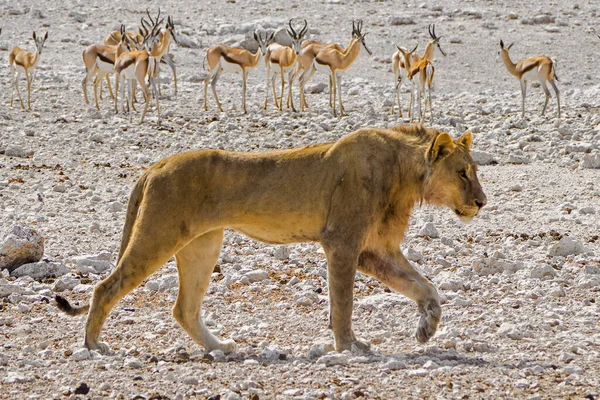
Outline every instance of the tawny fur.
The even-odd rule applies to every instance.
[[[220,340],[208,330],[201,319],[201,304],[220,251],[224,228],[229,227],[257,240],[269,243],[320,242],[324,247],[328,263],[328,282],[330,301],[330,322],[338,352],[355,346],[364,348],[352,332],[352,320],[354,277],[358,269],[417,302],[421,316],[415,337],[425,343],[435,332],[441,316],[439,297],[433,284],[410,265],[399,250],[413,207],[422,201],[451,208],[462,219],[472,219],[485,204],[486,199],[477,178],[475,165],[470,155],[471,133],[453,141],[449,134],[417,126],[399,126],[391,129],[364,128],[345,136],[336,142],[295,149],[256,153],[242,153],[217,150],[203,150],[179,154],[159,161],[145,172],[135,185],[128,206],[117,268],[95,288],[86,323],[85,344],[90,349],[108,350],[107,346],[99,342],[100,331],[108,314],[117,302],[175,255],[179,274],[179,292],[173,312],[176,319],[194,341],[211,351],[217,349],[227,352],[235,349],[235,342]],[[85,312],[88,306],[73,307],[61,299],[58,305],[73,316]]]

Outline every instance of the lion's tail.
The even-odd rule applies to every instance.
[[[56,295],[55,298],[58,308],[62,311],[69,315],[74,316],[85,314],[89,311],[89,305],[79,306],[73,307],[66,299],[59,295]]]
[[[131,193],[126,214],[125,224],[124,225],[120,249],[117,261],[117,266],[121,259],[128,245],[133,227],[136,220],[143,196],[144,189],[147,178],[147,173],[145,173],[136,183]]]
[[[132,229],[136,219],[143,195],[144,186],[147,178],[147,174],[144,174],[137,182],[132,191],[129,201],[120,249],[117,264],[120,260],[128,245]],[[89,309],[90,305],[76,306],[72,306],[66,299],[59,295],[55,295],[55,300],[59,309],[65,313],[72,316],[82,315],[87,313]]]

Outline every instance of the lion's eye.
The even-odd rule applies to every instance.
[[[468,178],[467,174],[465,170],[463,170],[459,172],[460,177],[463,179],[468,179]]]

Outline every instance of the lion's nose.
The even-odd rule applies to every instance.
[[[475,200],[475,204],[481,209],[482,208],[486,205],[486,201],[485,198],[482,202],[482,200]]]

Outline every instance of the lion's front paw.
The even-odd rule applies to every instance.
[[[223,340],[221,343],[221,347],[220,349],[225,353],[235,353],[237,349],[237,345],[235,341],[231,339],[226,339],[228,340]]]
[[[98,351],[102,354],[105,355],[110,353],[110,348],[106,343],[100,342],[86,342],[85,347],[89,350],[93,350]]]
[[[430,302],[425,311],[421,315],[417,329],[415,335],[417,340],[421,343],[425,343],[435,334],[439,322],[441,317],[441,308],[437,302]]]
[[[370,343],[365,342],[357,340],[351,344],[351,349],[350,347],[351,352],[370,352]]]

